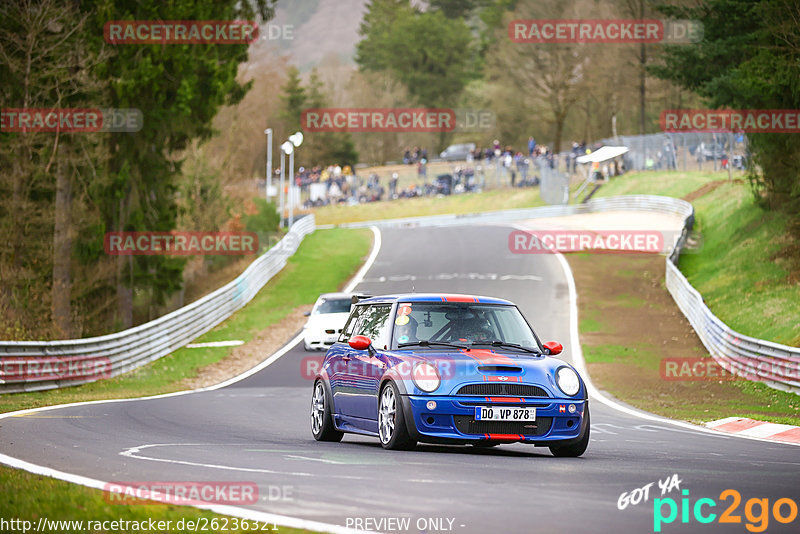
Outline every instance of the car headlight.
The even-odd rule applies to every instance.
[[[560,389],[568,396],[574,396],[580,391],[580,381],[576,372],[570,367],[562,366],[556,372],[556,381]]]
[[[414,384],[421,390],[425,392],[433,392],[438,388],[441,382],[438,372],[434,366],[428,363],[422,363],[415,366],[413,372],[412,376]]]

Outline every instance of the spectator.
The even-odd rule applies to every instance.
[[[536,142],[533,136],[530,136],[528,140],[528,151],[529,157],[533,156],[534,152],[536,148]]]
[[[418,164],[418,177],[422,179],[424,184],[427,182],[427,161],[425,158],[421,158]]]
[[[389,186],[390,198],[393,199],[397,198],[397,185],[399,176],[397,172],[394,172],[389,182]]]

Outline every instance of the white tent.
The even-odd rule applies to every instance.
[[[589,154],[577,157],[576,162],[581,164],[598,162],[599,163],[613,159],[628,152],[630,148],[623,146],[604,146],[599,149]]]

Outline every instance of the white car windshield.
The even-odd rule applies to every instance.
[[[314,313],[315,314],[348,313],[350,312],[352,302],[350,298],[344,299],[323,299],[317,307]]]

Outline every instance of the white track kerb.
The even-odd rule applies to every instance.
[[[96,404],[142,401],[178,396],[220,389],[240,381],[266,368],[299,344],[304,336],[300,333],[280,349],[255,367],[235,377],[215,385],[197,389],[139,398],[101,400],[71,403],[24,410],[0,414],[0,420],[12,417],[69,407]],[[220,514],[271,524],[314,531],[351,534],[356,532],[363,533],[367,531],[351,529],[337,525],[313,521],[287,516],[272,514],[236,506],[211,504],[205,505],[192,504],[192,507],[211,511]],[[60,471],[28,462],[0,453],[0,463],[36,474],[46,476],[96,489],[103,490],[108,487],[108,482],[98,480]],[[373,264],[381,248],[381,233],[377,227],[371,227],[373,234],[373,246],[369,256],[361,268],[345,287],[343,291],[350,292],[360,283]]]

